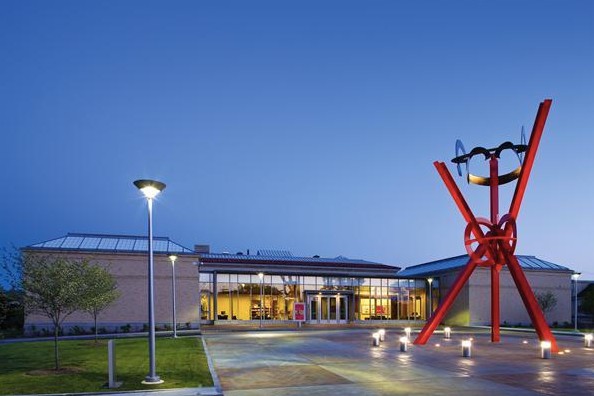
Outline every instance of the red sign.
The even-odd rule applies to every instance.
[[[294,303],[293,320],[298,321],[305,321],[305,303]]]

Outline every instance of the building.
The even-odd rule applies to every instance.
[[[168,256],[175,253],[177,318],[178,328],[197,328],[199,324],[294,323],[295,303],[304,304],[305,323],[312,324],[388,322],[392,323],[421,324],[437,306],[468,257],[460,256],[409,267],[402,271],[396,266],[339,256],[332,258],[294,256],[288,251],[264,250],[231,253],[211,253],[208,245],[197,245],[191,250],[167,238],[155,237],[154,241],[155,289],[155,320],[158,329],[170,329],[172,325],[172,264]],[[115,276],[121,295],[117,302],[100,314],[98,327],[107,331],[130,331],[146,329],[148,319],[147,296],[147,237],[139,236],[88,234],[69,234],[65,236],[22,248],[23,253],[29,255],[54,255],[76,260],[86,260],[105,267]],[[557,296],[557,307],[547,315],[548,322],[571,322],[571,269],[530,256],[517,256],[535,292],[552,291]],[[472,276],[455,303],[446,320],[447,325],[485,325],[490,323],[490,278],[488,270],[478,268]],[[508,272],[504,269],[501,276],[501,316],[503,324],[529,324],[529,318]],[[50,320],[36,313],[26,313],[25,330],[30,333],[51,329]],[[93,326],[92,316],[77,311],[64,322],[65,331],[76,327],[89,328]]]
[[[571,276],[574,272],[566,267],[543,260],[534,256],[516,255],[521,266],[533,290],[536,295],[550,291],[555,295],[557,302],[554,308],[544,316],[549,324],[556,323],[560,325],[572,323],[572,285]],[[445,323],[452,325],[487,325],[491,323],[490,312],[491,303],[490,288],[490,268],[482,267],[477,267],[456,300],[445,319]],[[465,266],[468,261],[468,254],[411,266],[400,272],[398,276],[432,278],[432,288],[444,297],[455,280],[461,268]],[[502,324],[517,325],[529,325],[531,321],[508,269],[504,267],[500,274],[500,311]]]
[[[58,256],[74,260],[87,260],[92,263],[108,268],[117,280],[120,297],[115,303],[100,314],[98,318],[98,327],[100,331],[130,331],[146,329],[148,325],[148,309],[147,258],[148,242],[147,237],[116,235],[82,234],[69,234],[62,237],[35,244],[21,249],[24,255]],[[155,315],[157,327],[164,329],[172,324],[172,265],[168,255],[174,254],[178,257],[175,264],[177,292],[177,321],[181,327],[194,328],[198,326],[199,315],[197,307],[199,295],[197,287],[197,268],[193,263],[198,261],[198,255],[192,250],[184,247],[166,238],[153,238],[155,286]],[[25,319],[25,332],[43,334],[45,330],[52,329],[51,322],[43,315],[27,312]],[[66,319],[63,326],[66,333],[77,326],[88,329],[94,325],[91,316],[82,312],[75,312]]]
[[[306,322],[313,324],[395,320],[406,321],[425,320],[427,316],[426,283],[423,279],[404,279],[397,276],[399,267],[362,260],[354,260],[339,256],[334,258],[308,257],[297,257],[286,251],[259,250],[252,254],[239,254],[211,253],[207,245],[198,245],[192,250],[172,241],[168,238],[156,237],[154,241],[155,288],[155,319],[157,327],[163,329],[172,327],[172,276],[170,254],[176,254],[177,323],[181,328],[196,328],[199,324],[244,323],[265,321],[279,323],[293,320],[294,303],[306,303]],[[116,278],[121,296],[115,304],[100,314],[98,327],[108,330],[129,331],[146,329],[148,319],[147,296],[147,237],[138,236],[89,234],[69,234],[62,237],[31,245],[21,250],[26,255],[52,255],[77,260],[85,260],[106,267]],[[25,328],[28,332],[49,330],[51,325],[48,319],[36,313],[26,313]],[[91,316],[77,311],[64,322],[65,331],[74,327],[87,328],[93,325]]]

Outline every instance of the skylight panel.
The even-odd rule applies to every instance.
[[[134,246],[133,250],[138,251],[148,251],[148,240],[146,239],[136,239],[136,242]]]
[[[135,239],[125,238],[120,238],[117,243],[116,248],[116,250],[120,250],[127,251],[133,250],[135,242]]]
[[[69,236],[64,239],[63,238],[63,242],[60,247],[63,248],[71,249],[75,249],[79,247],[84,238],[82,237],[77,237]]]
[[[118,239],[114,238],[102,238],[98,246],[98,249],[108,250],[112,250],[115,249],[116,245],[117,245]]]
[[[168,241],[164,240],[153,240],[153,250],[156,251],[163,252],[167,252],[168,245]]]
[[[81,249],[97,249],[97,247],[100,241],[100,238],[94,237],[87,237],[86,236],[79,247]]]

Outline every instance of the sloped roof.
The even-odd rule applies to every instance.
[[[121,235],[69,233],[65,236],[28,246],[24,250],[65,251],[98,252],[129,253],[148,252],[148,236],[133,236]],[[186,248],[179,244],[172,241],[166,237],[153,237],[153,252],[157,254],[196,254],[193,250]]]
[[[462,255],[430,262],[429,262],[408,267],[398,273],[398,276],[408,277],[425,276],[431,275],[436,273],[447,272],[464,266],[468,262],[469,256],[467,255]],[[534,256],[520,255],[515,255],[524,271],[525,270],[557,271],[568,272],[573,272],[572,270],[566,267],[540,259]]]
[[[211,253],[207,254],[200,254],[201,261],[204,263],[222,263],[227,262],[240,263],[263,262],[276,262],[299,263],[326,264],[356,266],[360,266],[382,268],[389,268],[397,271],[400,267],[396,267],[369,261],[357,259],[350,259],[343,256],[339,256],[334,258],[312,257],[302,257],[290,255],[283,256],[273,255],[262,255],[264,254],[253,255],[216,253]]]
[[[261,250],[260,255],[228,254],[199,254],[200,258],[201,270],[207,272],[230,273],[246,273],[261,272],[269,274],[293,274],[307,276],[373,277],[380,277],[395,278],[400,268],[394,266],[363,260],[351,259],[341,256],[333,258],[315,257],[303,257],[288,255],[281,257],[277,255],[263,255]]]

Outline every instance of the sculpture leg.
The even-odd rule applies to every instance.
[[[435,311],[415,340],[413,344],[420,345],[424,345],[429,339],[436,328],[442,321],[464,285],[468,280],[477,265],[477,261],[471,257],[468,262],[458,275],[455,281],[443,301]],[[481,244],[476,251],[477,257],[482,257],[487,249]]]
[[[500,342],[500,302],[499,293],[500,289],[499,274],[499,270],[495,264],[491,268],[491,342]]]
[[[504,252],[505,257],[511,274],[525,306],[527,310],[540,340],[543,341],[551,341],[551,352],[558,352],[558,347],[556,340],[549,327],[524,273],[516,257],[512,254],[508,252]]]

